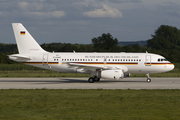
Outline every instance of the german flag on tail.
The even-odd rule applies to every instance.
[[[21,31],[20,34],[21,35],[25,35],[25,31]]]

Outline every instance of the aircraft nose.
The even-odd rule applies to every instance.
[[[172,71],[175,67],[174,64],[172,64]]]
[[[171,64],[170,66],[169,64],[169,69],[172,70],[173,70],[175,66],[173,65],[175,64]]]

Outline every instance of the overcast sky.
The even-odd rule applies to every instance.
[[[90,44],[92,38],[100,36],[104,33],[109,33],[120,41],[133,41],[146,40],[150,39],[155,30],[161,25],[169,25],[174,26],[180,29],[180,0],[28,0],[24,1],[20,0],[0,0],[0,43],[15,43],[14,35],[11,23],[22,23],[31,34],[40,44],[45,43],[59,42],[64,43],[69,43]]]

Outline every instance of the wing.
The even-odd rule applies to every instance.
[[[115,65],[109,65],[105,64],[101,65],[91,65],[80,63],[74,63],[68,62],[67,64],[69,67],[70,68],[76,67],[76,69],[82,69],[86,70],[95,71],[98,69],[105,70],[114,70],[121,69],[125,71],[123,72],[127,72],[128,70],[128,68],[126,66],[122,65],[117,65],[119,66]]]

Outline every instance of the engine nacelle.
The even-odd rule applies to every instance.
[[[101,78],[108,79],[119,79],[124,77],[124,75],[123,70],[105,70],[101,71]]]

